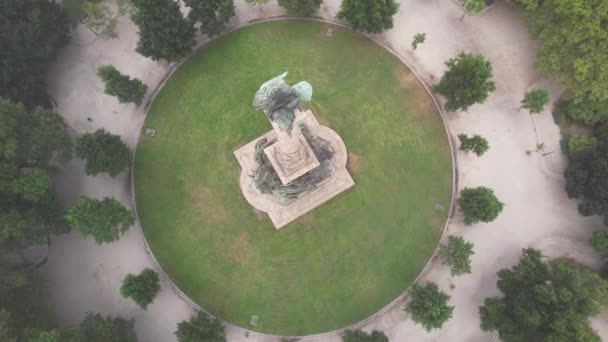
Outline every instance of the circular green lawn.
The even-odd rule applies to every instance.
[[[429,259],[440,237],[448,212],[435,210],[438,202],[449,208],[452,182],[452,165],[447,137],[441,120],[432,100],[413,74],[395,57],[363,36],[335,26],[333,37],[326,36],[330,25],[309,21],[281,21],[254,25],[229,34],[212,43],[191,58],[170,78],[154,102],[147,116],[145,127],[157,129],[155,137],[141,136],[136,156],[135,183],[138,211],[145,234],[155,256],[181,290],[205,309],[234,324],[263,332],[287,335],[301,335],[323,332],[349,325],[367,317],[391,302],[411,284]],[[240,168],[233,154],[235,149],[271,129],[265,115],[252,107],[253,95],[261,83],[285,71],[289,72],[288,83],[306,80],[313,84],[314,94],[310,106],[321,122],[338,132],[344,140],[349,152],[349,170],[357,185],[277,232],[265,214],[256,213],[243,197],[239,187]],[[259,317],[258,325],[252,328],[249,324],[252,314]]]

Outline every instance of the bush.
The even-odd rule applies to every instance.
[[[349,21],[355,30],[360,30],[372,33],[379,33],[387,30],[393,27],[393,16],[398,10],[399,4],[393,0],[377,0],[373,1],[365,0],[343,0],[337,18]]]
[[[451,270],[451,275],[454,276],[471,273],[470,258],[474,253],[473,248],[473,244],[464,240],[462,237],[450,236],[449,235],[447,244],[440,246],[440,254],[443,264],[449,266]]]
[[[567,115],[574,120],[582,122],[588,125],[593,125],[604,122],[608,120],[608,100],[606,101],[586,101],[578,103],[574,101],[569,101],[565,106],[565,110]]]
[[[95,240],[97,244],[106,243],[117,241],[120,237],[135,222],[133,214],[113,198],[105,198],[101,201],[84,197],[67,211],[65,218],[69,224],[78,228],[84,237],[92,236]]]
[[[160,289],[159,277],[157,273],[150,269],[145,269],[138,275],[128,274],[123,281],[120,291],[122,296],[125,298],[130,298],[143,309],[147,309],[147,306],[153,302]]]
[[[183,321],[177,324],[177,331],[173,334],[175,334],[179,342],[198,342],[202,341],[209,342],[226,342],[225,331],[223,326],[219,319],[210,317],[199,311],[195,316],[191,317],[189,321]]]
[[[460,141],[460,151],[472,151],[478,156],[482,155],[489,149],[489,145],[487,140],[481,136],[477,135],[473,135],[470,139],[467,134],[459,134],[458,137]]]
[[[359,330],[347,330],[342,337],[342,342],[389,342],[389,340],[383,332],[375,330],[369,334],[363,331]]]
[[[495,220],[503,209],[504,204],[497,199],[493,190],[486,187],[478,187],[476,188],[464,188],[460,193],[460,197],[457,201],[460,209],[464,216],[464,221],[466,225],[474,224],[479,222],[483,222],[487,223]]]
[[[446,109],[449,111],[461,110],[466,111],[471,105],[484,102],[491,92],[495,91],[495,83],[491,81],[492,75],[492,68],[491,64],[486,58],[481,55],[468,54],[463,52],[459,54],[457,58],[451,58],[446,63],[448,69],[438,84],[433,87],[433,90],[447,98]]]
[[[113,177],[124,170],[130,167],[132,155],[130,150],[122,141],[119,136],[109,133],[101,128],[93,133],[87,133],[77,138],[75,153],[77,157],[85,160],[85,171],[87,175],[95,175],[106,172]]]
[[[598,139],[594,137],[588,136],[571,136],[568,140],[568,152],[571,156],[586,150],[595,149],[598,145]]]
[[[429,282],[423,287],[417,284],[412,287],[411,300],[406,307],[405,311],[409,313],[414,321],[420,324],[428,331],[440,328],[445,322],[451,318],[454,307],[448,305],[450,296],[439,290],[437,284],[433,282]]]
[[[592,236],[591,243],[594,249],[599,252],[602,253],[608,253],[608,231],[604,230],[600,230],[602,231],[595,231]]]
[[[294,16],[302,16],[304,17],[313,15],[320,7],[322,0],[278,0],[279,5],[283,7],[287,10],[288,14]]]
[[[529,112],[533,114],[537,114],[543,111],[544,107],[549,103],[550,99],[550,95],[548,91],[540,89],[536,89],[528,92],[525,96],[521,103],[523,108],[529,110]]]
[[[128,76],[120,73],[113,65],[104,65],[98,69],[97,75],[105,82],[105,93],[108,95],[117,97],[120,103],[134,103],[139,106],[143,99],[147,90],[147,86],[140,79],[132,79]]]

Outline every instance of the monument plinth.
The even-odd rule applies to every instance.
[[[306,82],[301,82],[291,87],[282,80],[288,73],[284,73],[262,85],[254,97],[254,107],[263,110],[273,126],[272,130],[236,150],[234,153],[242,169],[240,183],[242,192],[247,201],[256,209],[268,214],[277,230],[354,185],[354,182],[346,169],[347,155],[346,147],[339,135],[328,127],[320,125],[313,113],[309,110],[304,112],[297,109],[300,100],[310,100],[312,96],[312,87]]]

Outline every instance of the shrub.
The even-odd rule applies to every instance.
[[[395,0],[377,0],[373,1],[365,0],[343,0],[337,18],[349,21],[355,30],[360,30],[372,33],[379,33],[387,30],[393,27],[393,15],[397,12],[399,5]]]
[[[376,330],[373,331],[369,334],[363,331],[359,330],[347,330],[342,337],[342,342],[389,342],[389,340],[383,332]]]
[[[446,63],[448,69],[438,84],[433,87],[433,90],[447,98],[446,109],[449,111],[461,110],[466,111],[471,105],[484,102],[491,92],[495,91],[495,83],[491,81],[492,75],[492,68],[491,64],[486,58],[481,55],[475,55],[463,52],[459,54],[457,58],[451,58]]]
[[[598,145],[598,140],[596,137],[588,136],[571,136],[568,140],[568,154],[573,155],[579,153],[586,150],[595,149]]]
[[[159,276],[156,272],[150,269],[145,269],[138,275],[128,274],[123,281],[121,288],[121,295],[125,298],[130,298],[143,309],[146,309],[148,305],[152,303],[160,290]]]
[[[543,111],[544,107],[548,104],[550,99],[550,95],[548,91],[540,89],[535,89],[527,92],[524,98],[521,103],[523,108],[529,110],[529,112],[533,114],[537,114]]]
[[[77,138],[75,153],[77,157],[85,160],[85,173],[88,175],[95,175],[106,172],[113,177],[124,170],[130,167],[132,157],[130,149],[123,143],[119,136],[109,133],[101,128],[93,133],[87,133]]]
[[[65,218],[69,224],[78,228],[84,237],[92,236],[95,240],[97,244],[106,243],[117,241],[120,237],[130,226],[134,224],[134,217],[132,213],[123,206],[115,199],[106,197],[102,200],[97,200],[84,197],[67,211]]]
[[[464,188],[460,193],[460,197],[457,201],[460,209],[464,216],[464,221],[466,225],[474,224],[479,222],[483,222],[487,223],[495,220],[503,209],[504,204],[497,199],[493,190],[486,187],[477,187],[475,188]]]
[[[225,331],[223,326],[217,318],[212,318],[199,311],[196,315],[191,317],[189,321],[183,321],[177,324],[177,331],[173,334],[175,334],[179,342],[198,342],[202,341],[211,342],[226,342]]]
[[[97,75],[105,82],[105,93],[108,95],[117,97],[120,103],[134,103],[139,106],[143,99],[147,90],[147,86],[140,79],[132,79],[128,76],[120,73],[113,65],[104,65],[98,69]]]
[[[423,287],[417,284],[412,287],[411,296],[411,300],[406,307],[405,311],[409,313],[414,321],[420,324],[428,331],[440,328],[445,322],[451,318],[454,307],[448,305],[450,296],[439,290],[437,284],[433,282],[429,282]]]
[[[283,7],[287,10],[288,14],[294,16],[302,16],[304,17],[313,15],[320,7],[322,0],[278,0],[279,5]]]
[[[450,236],[449,235],[447,244],[441,245],[440,248],[440,254],[443,264],[449,266],[451,270],[451,275],[454,276],[471,273],[470,258],[474,253],[473,248],[473,244],[464,240],[462,237]]]
[[[604,101],[586,101],[578,103],[574,101],[570,101],[565,105],[566,114],[574,120],[582,122],[588,125],[593,125],[604,122],[608,120],[608,100]]]
[[[602,253],[608,253],[608,231],[604,230],[599,230],[601,231],[595,231],[592,236],[591,243],[594,249],[599,252]]]
[[[477,135],[473,135],[470,139],[467,134],[459,134],[458,137],[460,141],[460,151],[472,151],[478,156],[482,155],[489,149],[489,145],[487,140],[481,136]]]

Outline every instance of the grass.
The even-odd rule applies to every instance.
[[[367,39],[350,31],[337,28],[333,37],[326,36],[329,25],[306,21],[282,21],[255,25],[227,35],[196,54],[175,73],[157,97],[147,117],[145,126],[156,129],[156,137],[141,137],[136,157],[136,193],[140,218],[148,241],[156,257],[180,288],[205,309],[235,324],[263,332],[290,335],[312,334],[342,327],[367,317],[389,303],[411,284],[431,256],[441,234],[448,212],[434,209],[437,202],[448,207],[451,193],[451,160],[446,134],[432,100],[411,72],[394,57]],[[315,89],[310,105],[321,121],[341,134],[349,151],[349,168],[357,185],[277,232],[266,215],[257,215],[241,195],[238,180],[240,169],[232,151],[272,128],[263,113],[253,110],[252,98],[260,83],[289,70],[288,83],[308,80]],[[258,326],[249,327],[251,315],[259,316]]]

